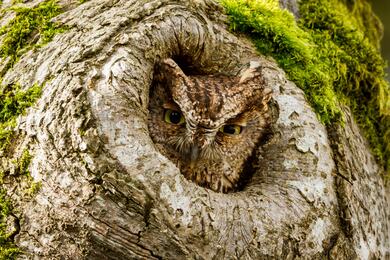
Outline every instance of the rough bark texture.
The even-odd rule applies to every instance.
[[[305,99],[302,91],[289,81],[273,61],[260,56],[244,38],[237,38],[228,31],[221,7],[212,0],[171,1],[143,0],[139,1],[95,0],[77,6],[73,5],[56,20],[71,28],[40,50],[26,54],[4,77],[4,84],[19,81],[23,87],[47,81],[41,99],[18,123],[19,136],[15,156],[27,147],[33,157],[29,170],[35,181],[41,181],[42,187],[32,200],[21,200],[16,183],[6,184],[20,220],[20,230],[15,239],[24,252],[21,258],[58,259],[284,259],[302,258],[373,259],[390,257],[389,242],[389,205],[379,168],[346,107],[346,125],[327,129],[320,123]],[[148,134],[147,123],[148,92],[156,59],[172,57],[203,73],[222,73],[234,75],[251,62],[259,62],[263,67],[265,81],[274,91],[275,120],[272,137],[260,149],[259,168],[244,191],[222,195],[199,187],[185,179],[171,162],[157,152]]]

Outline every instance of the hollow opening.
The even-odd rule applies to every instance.
[[[201,69],[197,66],[194,64],[196,64],[191,56],[173,56],[172,58],[185,74],[185,75],[189,76],[196,75],[200,75],[204,74]]]

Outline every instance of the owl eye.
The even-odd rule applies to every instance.
[[[242,131],[242,127],[238,125],[235,125],[231,124],[229,125],[225,125],[222,127],[221,127],[219,131],[225,134],[232,135],[239,135],[241,132]]]
[[[164,118],[165,122],[172,124],[179,125],[181,125],[185,123],[185,119],[181,112],[168,109],[167,108],[164,112]]]

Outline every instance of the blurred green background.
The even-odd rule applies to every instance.
[[[380,18],[384,26],[384,36],[381,44],[383,57],[387,60],[388,64],[387,73],[387,79],[390,83],[390,66],[389,68],[390,62],[390,1],[388,0],[371,0],[371,3],[374,11]]]

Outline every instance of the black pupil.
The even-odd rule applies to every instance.
[[[181,113],[174,111],[172,111],[169,116],[169,118],[171,122],[171,123],[176,124],[180,123],[181,117]]]
[[[235,134],[236,132],[235,126],[233,125],[228,125],[224,126],[224,132],[228,134]]]

